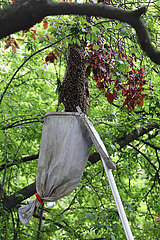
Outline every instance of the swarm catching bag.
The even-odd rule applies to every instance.
[[[36,179],[36,183],[37,197],[38,199],[30,201],[27,205],[19,208],[19,216],[21,221],[26,227],[35,210],[35,208],[40,206],[45,201],[49,201],[53,202],[71,193],[77,186],[80,182],[89,154],[93,142],[100,155],[116,204],[126,235],[127,239],[132,240],[133,236],[119,195],[111,170],[117,169],[115,165],[112,161],[103,143],[94,127],[85,115],[81,113],[48,113],[45,117],[44,121],[40,151]]]
[[[90,150],[92,145],[92,141],[87,130],[79,113],[48,113],[45,117],[44,122],[40,149],[40,153],[38,163],[36,179],[36,190],[43,202],[45,201],[49,202],[49,201],[53,202],[65,196],[70,194],[77,186],[80,182],[86,163],[88,159]],[[40,203],[37,199],[30,202],[25,206],[19,207],[19,216],[21,221],[26,227],[35,210],[35,207],[39,207]]]

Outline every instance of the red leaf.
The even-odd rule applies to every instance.
[[[48,36],[49,35],[45,35],[48,40],[50,40]]]
[[[36,36],[36,30],[32,29],[31,30]]]
[[[114,97],[112,93],[107,93],[106,91],[105,96],[105,98],[106,96],[108,101],[111,105],[113,103]]]
[[[35,41],[36,39],[35,35],[37,35],[36,30],[32,29],[31,30],[32,34],[31,32],[31,39],[32,37]]]
[[[118,93],[114,88],[113,91],[113,96],[116,101],[119,97]]]
[[[43,28],[46,29],[48,28],[48,22],[49,21],[45,20],[43,22]]]
[[[12,45],[12,48],[13,52],[17,53],[16,52],[16,46]]]
[[[55,49],[54,51],[57,56],[60,57],[60,50],[59,49]]]
[[[32,37],[35,41],[36,39],[35,34],[31,34],[31,39]]]
[[[104,82],[98,82],[96,86],[102,91],[105,91],[105,86]]]
[[[24,42],[24,39],[16,39],[17,41]]]
[[[134,61],[130,60],[130,66],[133,67],[133,62]]]
[[[48,63],[49,62],[54,63],[54,60],[57,59],[57,58],[53,52],[50,52],[45,59],[47,65]]]
[[[141,94],[138,100],[138,106],[143,106],[144,97],[148,95],[146,94]]]

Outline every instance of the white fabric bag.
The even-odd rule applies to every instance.
[[[36,180],[36,189],[40,196],[42,200],[49,201],[54,201],[63,197],[70,194],[77,186],[80,182],[89,154],[92,144],[89,134],[78,115],[71,113],[48,113],[45,118],[43,129],[40,151],[40,154],[38,164]]]
[[[36,179],[36,190],[39,195],[43,201],[53,202],[65,196],[70,194],[77,186],[80,183],[82,175],[88,159],[90,150],[92,146],[92,141],[81,117],[79,113],[66,113],[47,113],[44,120],[40,150],[40,153],[38,163]],[[34,212],[36,207],[41,206],[37,199],[30,202],[25,206],[20,207],[18,212],[21,222],[26,226],[28,223]]]

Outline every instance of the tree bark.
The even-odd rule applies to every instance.
[[[24,200],[30,197],[36,193],[36,182],[33,183],[18,191],[4,200],[2,201],[3,205],[6,210],[9,210],[15,207],[19,204]]]
[[[159,128],[160,126],[158,123],[148,123],[148,124],[132,131],[131,133],[127,134],[123,137],[119,139],[116,141],[120,146],[122,148],[129,144],[131,142],[135,140],[138,140],[139,138],[140,137],[156,128]]]

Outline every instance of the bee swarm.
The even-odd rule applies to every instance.
[[[86,66],[85,61],[84,48],[83,43],[81,47],[77,44],[69,44],[68,49],[68,57],[66,70],[62,84],[61,89],[60,100],[63,104],[66,112],[77,112],[76,107],[79,106],[83,112],[87,111],[86,110],[86,95],[85,82],[86,84],[85,72]]]

